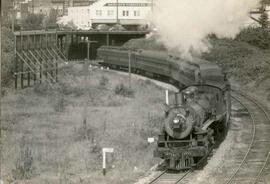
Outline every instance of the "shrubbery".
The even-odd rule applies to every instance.
[[[269,49],[270,47],[270,31],[265,29],[259,28],[254,28],[250,27],[241,31],[237,37],[236,40],[246,42],[254,46],[258,47],[262,49]]]
[[[103,74],[99,81],[99,86],[102,87],[106,87],[108,85],[109,81],[109,79],[105,76]]]
[[[134,97],[134,91],[131,89],[123,85],[125,84],[121,83],[117,85],[116,84],[114,91],[116,95],[120,95],[126,97]]]
[[[2,86],[4,87],[8,87],[13,80],[13,75],[15,67],[14,56],[14,45],[12,32],[8,24],[6,25],[4,24],[2,28],[2,36],[1,38],[2,44],[1,67],[1,78]]]

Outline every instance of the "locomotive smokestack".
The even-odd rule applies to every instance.
[[[176,105],[180,104],[178,102],[178,93],[175,93],[175,105]]]
[[[184,97],[183,92],[178,93],[180,94],[180,100],[179,104],[182,105],[184,104]]]

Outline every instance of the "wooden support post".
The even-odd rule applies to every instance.
[[[46,46],[45,46],[47,49],[48,45],[48,34],[46,32],[45,36],[45,40]]]
[[[41,62],[40,69],[40,83],[42,83],[43,73],[43,62],[41,58],[40,60],[40,64]],[[37,48],[39,48],[40,50],[41,42],[41,35],[39,35],[38,43],[37,44]]]
[[[90,42],[87,42],[87,59],[90,60],[90,50],[89,52],[90,46]]]
[[[54,46],[57,47],[58,47],[58,34],[56,29],[55,35]]]
[[[29,68],[26,70],[28,70],[27,77],[27,86],[30,87],[31,83],[31,73]],[[26,45],[26,50],[30,49],[30,36],[28,35],[27,34],[26,41],[27,47]]]
[[[24,65],[22,60],[20,59],[21,64],[20,68],[21,66],[21,77],[20,75],[21,83],[21,89],[25,88],[24,87]],[[21,46],[20,50],[22,51],[24,49],[23,46],[23,37],[21,33],[20,36],[20,48]]]
[[[58,61],[56,61],[57,59],[52,53],[48,47],[46,50],[50,57],[51,55],[51,58],[48,57],[48,61],[49,60],[53,61],[49,63],[52,63],[50,65],[51,76],[54,77],[54,72],[51,68],[54,68],[55,67],[55,63]],[[44,53],[46,54],[45,50]]]
[[[55,79],[57,83],[58,80],[58,63],[56,61],[55,65],[56,69],[55,70]]]
[[[21,66],[21,89],[25,88],[24,87],[24,64],[22,60],[20,58]]]
[[[62,54],[63,52],[63,38],[65,37],[61,36],[60,39],[60,47]]]
[[[44,62],[45,60],[45,75],[47,81],[48,78],[48,62],[45,58]]]
[[[34,32],[33,37],[33,41],[32,46],[33,44],[33,50],[36,46],[36,35]],[[37,76],[37,74],[34,74],[34,84],[36,84]],[[36,62],[35,63],[36,65]]]
[[[35,32],[33,36],[34,38],[33,48],[37,47],[36,46],[36,35]]]
[[[28,86],[29,88],[31,84],[31,83],[30,79],[31,81],[31,73],[29,69],[28,68],[28,73],[27,80],[28,84],[27,82]]]
[[[18,79],[18,73],[17,75],[18,71],[18,67],[17,54],[16,55],[17,49],[17,37],[15,34],[14,41],[14,47],[15,59],[14,57],[15,61],[15,89],[19,88],[18,87],[17,81]]]
[[[75,43],[74,42],[74,36],[75,35],[71,34],[71,44]]]
[[[109,38],[109,34],[107,32],[106,37],[106,45],[109,46],[110,44]]]

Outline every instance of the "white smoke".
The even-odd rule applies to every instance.
[[[207,52],[211,47],[207,38],[208,35],[213,33],[220,38],[233,38],[237,35],[244,24],[249,18],[249,11],[257,6],[259,0],[155,0],[154,12],[153,12],[151,20],[157,30],[161,42],[170,50],[176,50],[181,53],[185,57],[190,57],[194,54],[200,54],[203,52]]]

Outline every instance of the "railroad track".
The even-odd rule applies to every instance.
[[[233,90],[232,98],[242,105],[247,111],[250,119],[251,127],[250,137],[247,150],[241,155],[241,159],[235,166],[231,174],[228,179],[224,184],[255,184],[261,182],[263,183],[265,181],[260,181],[262,176],[264,172],[270,172],[270,112],[263,106],[251,97],[241,92]],[[177,184],[184,183],[183,181],[192,171],[192,169],[188,170],[188,171],[180,173],[170,173],[166,170],[161,173],[152,180],[149,184]]]
[[[255,184],[260,182],[264,183],[264,181],[261,181],[263,173],[266,173],[267,168],[270,164],[270,126],[270,112],[253,98],[241,92],[233,91],[232,97],[242,105],[247,111],[251,121],[251,136],[249,140],[249,144],[247,149],[244,153],[240,162],[235,167],[228,180],[223,184],[233,184],[235,183],[240,184],[244,184],[248,183],[251,184]]]
[[[170,172],[167,170],[164,171],[152,180],[149,184],[180,184],[182,180],[186,178],[186,176],[193,170],[191,169],[184,172],[182,172],[176,173]]]
[[[228,180],[223,184],[244,184],[249,183],[255,184],[260,182],[263,173],[270,172],[270,111],[268,110],[253,98],[241,92],[232,89],[233,93],[232,98],[239,102],[247,111],[250,117],[252,129],[251,132],[251,136],[248,148],[242,156],[242,160],[235,166],[230,176],[228,176]],[[170,173],[166,170],[153,179],[149,184],[160,184],[164,183],[169,184],[179,184],[183,182],[192,171],[192,169],[188,170],[188,171],[180,173]],[[265,183],[264,181],[261,182]]]

